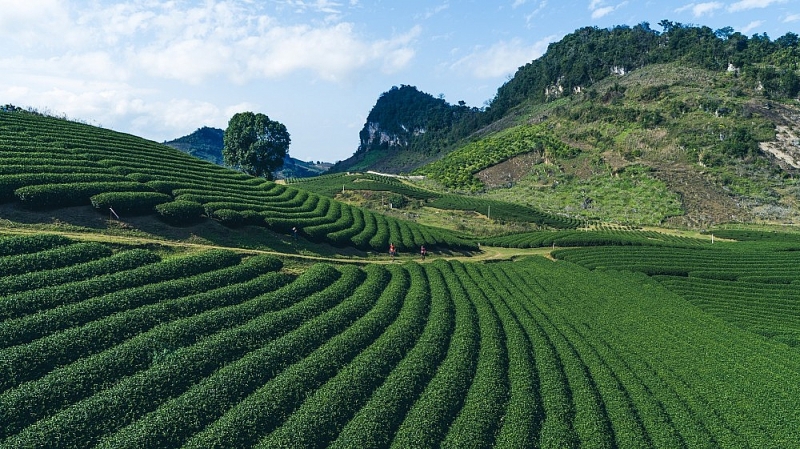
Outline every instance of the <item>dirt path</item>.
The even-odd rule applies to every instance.
[[[289,259],[322,262],[364,264],[383,264],[400,263],[411,261],[422,263],[429,263],[437,259],[454,260],[470,262],[512,260],[522,257],[537,255],[552,259],[550,254],[554,248],[536,248],[528,249],[492,247],[482,246],[481,251],[470,255],[442,255],[430,252],[425,261],[421,260],[418,254],[412,253],[401,253],[397,258],[393,260],[387,256],[381,256],[362,258],[341,258],[296,254],[291,254],[268,250],[249,249],[223,246],[156,239],[152,238],[103,234],[99,233],[34,229],[0,224],[0,235],[28,235],[45,233],[50,234],[57,234],[74,240],[139,246],[150,245],[181,249],[185,251],[197,251],[213,249],[221,249],[233,251],[245,254],[267,254]]]

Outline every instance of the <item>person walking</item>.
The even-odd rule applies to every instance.
[[[426,257],[427,253],[427,251],[424,245],[421,245],[420,254],[422,260],[424,261]]]
[[[389,253],[391,257],[392,261],[394,261],[396,254],[396,248],[394,244],[395,243],[390,243],[389,249]]]

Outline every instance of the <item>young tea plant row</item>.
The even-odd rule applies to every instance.
[[[437,193],[413,187],[403,183],[396,179],[371,173],[361,174],[351,174],[337,173],[311,178],[298,179],[292,183],[303,189],[333,197],[345,190],[384,191],[402,195],[406,197],[423,201],[425,206],[446,210],[457,210],[478,212],[496,220],[515,222],[535,223],[544,226],[559,228],[576,228],[582,223],[575,219],[546,213],[530,207],[477,197]]]
[[[273,256],[243,256],[219,250],[165,259],[134,257],[128,266],[108,270],[115,258],[148,251],[117,249],[96,259],[38,271],[48,281],[0,297],[4,344],[0,349],[0,447],[496,447],[795,447],[800,443],[796,402],[800,389],[800,363],[795,350],[730,324],[690,304],[663,279],[629,271],[591,270],[565,261],[553,262],[539,257],[513,262],[482,264],[445,261],[367,266],[316,264],[288,275]],[[70,239],[34,237],[0,237],[0,261],[74,245]],[[762,307],[790,309],[795,297],[788,294],[783,302],[763,303]],[[85,279],[63,281],[67,269],[84,274]],[[732,304],[749,294],[751,285],[742,285]],[[34,274],[0,276],[9,280]],[[97,277],[85,277],[96,266]]]
[[[653,231],[647,231],[635,229],[602,229],[600,230],[549,231],[542,231],[513,234],[482,239],[481,244],[492,246],[515,248],[531,248],[555,246],[562,247],[587,246],[643,246],[692,247],[706,245],[709,241],[693,238],[670,235]]]
[[[703,310],[740,327],[795,347],[800,343],[800,302],[796,287],[800,284],[800,253],[794,250],[795,243],[770,239],[768,244],[743,242],[705,245],[701,251],[684,248],[620,248],[570,249],[553,251],[554,257],[592,268],[615,269],[637,271],[651,275],[669,289],[681,294],[688,301]]]
[[[285,235],[296,228],[303,237],[338,246],[355,246],[365,250],[385,251],[391,243],[403,250],[413,250],[420,246],[474,249],[476,245],[446,230],[403,222],[331,200],[323,196],[292,187],[282,186],[205,162],[160,144],[131,136],[77,123],[25,113],[0,113],[0,162],[20,170],[0,170],[0,202],[14,202],[33,209],[49,209],[70,206],[92,205],[103,214],[114,214],[121,219],[135,215],[156,214],[169,224],[192,225],[208,217],[231,227],[249,225],[266,227]],[[375,226],[364,232],[369,221],[374,218]]]
[[[470,143],[435,162],[418,169],[416,173],[426,175],[437,181],[446,187],[459,190],[477,191],[483,188],[482,183],[473,175],[479,171],[523,153],[538,152],[545,156],[569,157],[575,154],[576,150],[563,143],[548,130],[545,125],[521,125]]]

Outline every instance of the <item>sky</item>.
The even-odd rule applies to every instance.
[[[245,111],[260,112],[286,125],[291,137],[290,155],[301,160],[338,161],[353,155],[359,144],[358,135],[378,97],[393,86],[410,85],[454,104],[461,100],[474,107],[484,107],[521,66],[543,55],[547,45],[584,26],[604,28],[648,22],[655,31],[661,19],[718,29],[729,26],[748,36],[765,33],[773,40],[789,32],[800,32],[800,0],[661,1],[613,0],[413,0],[391,1],[345,0],[140,0],[116,1],[0,0],[0,103],[28,107],[161,142],[184,136],[205,125],[225,129],[232,114]]]

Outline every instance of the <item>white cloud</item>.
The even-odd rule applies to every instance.
[[[783,21],[784,23],[788,23],[798,21],[800,21],[800,14],[794,14],[786,17]]]
[[[243,79],[280,77],[299,70],[309,70],[315,73],[319,78],[334,81],[342,80],[346,76],[374,62],[379,63],[384,71],[394,72],[404,67],[415,53],[410,46],[422,31],[418,26],[407,33],[393,38],[370,43],[359,39],[354,33],[352,24],[341,23],[333,26],[322,28],[314,28],[304,25],[289,27],[275,27],[263,36],[255,36],[242,41],[237,50],[242,53],[236,60],[246,58]]]
[[[591,12],[591,19],[598,19],[603,17],[625,6],[627,6],[628,2],[624,1],[614,6],[606,6],[604,0],[591,0],[588,8]]]
[[[603,7],[593,10],[591,15],[592,19],[598,19],[603,17],[609,14],[615,10],[615,9],[616,8],[608,6],[610,7]]]
[[[424,14],[416,16],[418,20],[426,20],[436,15],[442,11],[449,9],[450,5],[448,3],[444,3],[433,8],[428,8]]]
[[[543,10],[547,7],[547,2],[546,0],[542,0],[537,7],[537,8],[530,13],[525,16],[526,24],[530,25],[530,24],[535,17]]]
[[[604,2],[603,0],[591,0],[588,10],[595,10],[601,7]]]
[[[91,120],[102,116],[102,125],[153,138],[173,138],[191,131],[202,124],[224,126],[232,113],[259,108],[257,104],[243,103],[240,97],[227,107],[214,92],[227,79],[240,84],[290,76],[298,72],[309,72],[314,79],[340,83],[365,73],[394,73],[408,66],[417,53],[415,47],[422,31],[419,26],[384,37],[364,35],[351,23],[308,20],[300,24],[289,24],[267,14],[262,3],[237,0],[205,0],[201,2],[161,2],[153,0],[135,0],[114,4],[99,2],[71,4],[56,0],[27,0],[23,2],[0,0],[0,38],[4,43],[0,52],[0,67],[5,67],[0,82],[0,96],[3,102],[49,110],[72,117]],[[358,0],[292,2],[293,7],[324,14],[359,5]]]
[[[731,12],[735,12],[753,9],[766,8],[774,4],[784,3],[787,0],[742,0],[732,4],[727,8]]]
[[[515,9],[520,6],[524,5],[527,1],[528,0],[515,0],[512,5],[512,9]]]
[[[20,45],[34,47],[41,56],[49,46],[56,58],[83,60],[86,64],[67,64],[64,75],[85,74],[89,66],[104,78],[111,74],[124,77],[135,71],[143,72],[153,79],[178,80],[197,85],[213,77],[225,76],[235,81],[285,76],[297,70],[310,70],[320,79],[338,81],[370,65],[385,72],[394,72],[406,66],[416,53],[412,45],[421,31],[415,27],[404,35],[382,39],[358,35],[353,24],[344,22],[291,25],[281,24],[250,3],[209,0],[197,6],[180,3],[139,1],[74,12],[72,17],[55,0],[32,0],[28,3],[13,2],[15,6],[0,14],[0,38],[13,39]],[[291,0],[283,4],[323,13],[332,13],[343,7],[341,3],[328,0],[303,1]]]
[[[526,44],[519,39],[499,42],[487,48],[476,48],[474,52],[450,65],[451,70],[458,72],[466,72],[471,73],[473,77],[481,79],[490,78],[497,78],[512,74],[521,66],[541,56],[546,50],[549,43],[554,41],[555,36],[549,36],[531,45]]]
[[[705,15],[710,15],[715,11],[720,9],[724,7],[724,4],[720,2],[708,2],[706,3],[695,4],[691,5],[692,12],[694,17],[701,17]]]
[[[745,34],[751,31],[760,27],[764,24],[764,21],[760,20],[756,21],[753,21],[749,23],[749,24],[742,28],[741,33]]]

